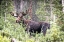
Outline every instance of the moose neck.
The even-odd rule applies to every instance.
[[[30,20],[25,20],[27,19],[23,18],[23,24],[28,24]]]

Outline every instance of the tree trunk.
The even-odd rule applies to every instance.
[[[26,10],[27,2],[26,0],[13,0],[14,10],[15,12],[19,13],[25,10]]]
[[[62,4],[63,8],[62,10],[64,13],[64,0],[62,0]]]
[[[32,4],[33,2],[32,9],[32,20],[37,21],[38,21],[38,18],[36,14],[35,14],[37,7],[37,0],[33,0]]]
[[[30,5],[30,0],[13,0],[14,4],[14,11],[17,13],[19,13],[28,9],[29,9]],[[32,0],[32,20],[37,21],[38,21],[38,18],[35,13],[37,8],[37,0]]]

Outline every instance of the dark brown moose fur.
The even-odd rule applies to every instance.
[[[50,28],[50,24],[45,22],[38,22],[30,20],[26,20],[25,18],[21,16],[20,18],[18,15],[18,19],[17,17],[16,23],[20,23],[18,22],[22,21],[22,24],[26,25],[26,27],[27,27],[25,31],[29,32],[28,31],[31,33],[29,34],[33,33],[37,33],[35,32],[39,33],[43,32],[44,37],[48,28],[49,29]]]
[[[42,32],[44,36],[45,36],[47,29],[50,29],[50,24],[46,22],[41,21],[43,22],[38,22],[30,20],[26,20],[23,16],[27,15],[27,11],[26,13],[22,12],[21,11],[19,15],[17,15],[16,23],[19,23],[19,25],[22,20],[22,24],[26,25],[27,28],[24,30],[28,32],[29,30],[30,34],[33,33],[37,33],[35,32],[40,33]]]

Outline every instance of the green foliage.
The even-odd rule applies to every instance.
[[[13,6],[12,3],[10,2],[11,0],[9,0],[7,1],[7,7],[6,4],[5,4],[6,2],[2,1],[2,4],[0,5],[1,7],[0,6],[1,9],[0,12],[1,13],[0,16],[2,17],[0,19],[1,21],[0,21],[0,29],[1,30],[0,33],[1,35],[0,35],[0,42],[10,42],[10,39],[9,38],[10,38],[10,36],[13,37],[23,42],[64,42],[64,32],[63,31],[60,31],[60,28],[61,30],[64,30],[64,13],[62,13],[62,11],[60,10],[61,8],[60,8],[59,4],[56,3],[56,1],[54,0],[55,5],[57,5],[56,7],[54,7],[54,14],[56,14],[57,15],[58,21],[56,23],[55,22],[52,22],[52,24],[51,24],[51,29],[50,30],[47,30],[46,36],[43,36],[43,33],[36,34],[35,36],[32,36],[30,37],[30,35],[25,32],[25,28],[24,27],[22,27],[22,24],[20,25],[19,24],[15,23],[15,20],[17,19],[9,14],[9,12],[13,10]],[[36,13],[38,15],[38,17],[40,20],[45,20],[46,19],[45,16],[50,16],[50,14],[46,13],[45,8],[46,6],[50,6],[48,4],[44,5],[44,3],[43,2],[38,2],[38,6],[39,6],[37,10]],[[5,16],[5,13],[6,13],[6,20],[4,16]],[[4,37],[2,37],[4,33]],[[59,7],[60,9],[56,8]],[[58,2],[59,0],[57,0]],[[60,22],[62,22],[61,24]],[[57,23],[59,24],[57,25]],[[6,0],[5,0],[6,1]],[[4,6],[3,5],[4,5]],[[58,22],[59,22],[59,23]],[[8,38],[7,38],[8,37]]]
[[[53,41],[57,41],[60,40],[60,32],[59,27],[55,24],[52,25],[51,34],[52,32],[51,36],[53,39]]]
[[[7,1],[7,0],[4,1],[4,0],[1,1],[0,10],[0,16],[5,16],[5,12],[6,14],[13,10],[13,8],[12,1],[10,0]]]
[[[10,39],[6,37],[2,37],[0,34],[0,42],[10,42]]]
[[[46,42],[63,42],[64,40],[63,39],[64,35],[63,37],[64,33],[62,32],[60,32],[60,26],[58,26],[54,21],[52,25],[51,24],[51,29],[49,31],[48,30],[45,38],[46,40]],[[63,34],[63,35],[62,36],[62,34]],[[61,35],[61,36],[60,37],[60,35]]]
[[[54,7],[62,11],[62,3],[61,2],[63,1],[59,0],[53,0],[53,4],[56,5]]]
[[[62,11],[62,6],[61,2],[60,4],[61,0],[54,0],[53,4],[54,2],[54,6],[53,13],[56,14],[57,18],[57,24],[61,27],[60,30],[64,31],[64,13]]]
[[[38,9],[36,10],[36,14],[41,21],[45,21],[47,19],[46,16],[49,17],[50,15],[51,14],[46,11],[49,10],[50,5],[49,7],[49,5],[44,3],[43,1],[40,1],[36,4],[38,5]]]
[[[4,22],[2,18],[0,18],[0,30],[2,30],[4,26],[3,27],[4,23]]]
[[[45,6],[43,2],[38,2],[38,6],[39,6],[36,12],[37,15],[40,20],[45,20],[45,17],[43,17],[47,14],[45,14],[46,12],[45,11],[45,7],[44,9]]]
[[[12,36],[7,32],[3,32],[2,30],[1,35],[4,37],[5,36],[10,38]]]

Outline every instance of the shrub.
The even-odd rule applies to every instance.
[[[10,39],[6,37],[4,37],[0,35],[0,42],[10,42]]]

